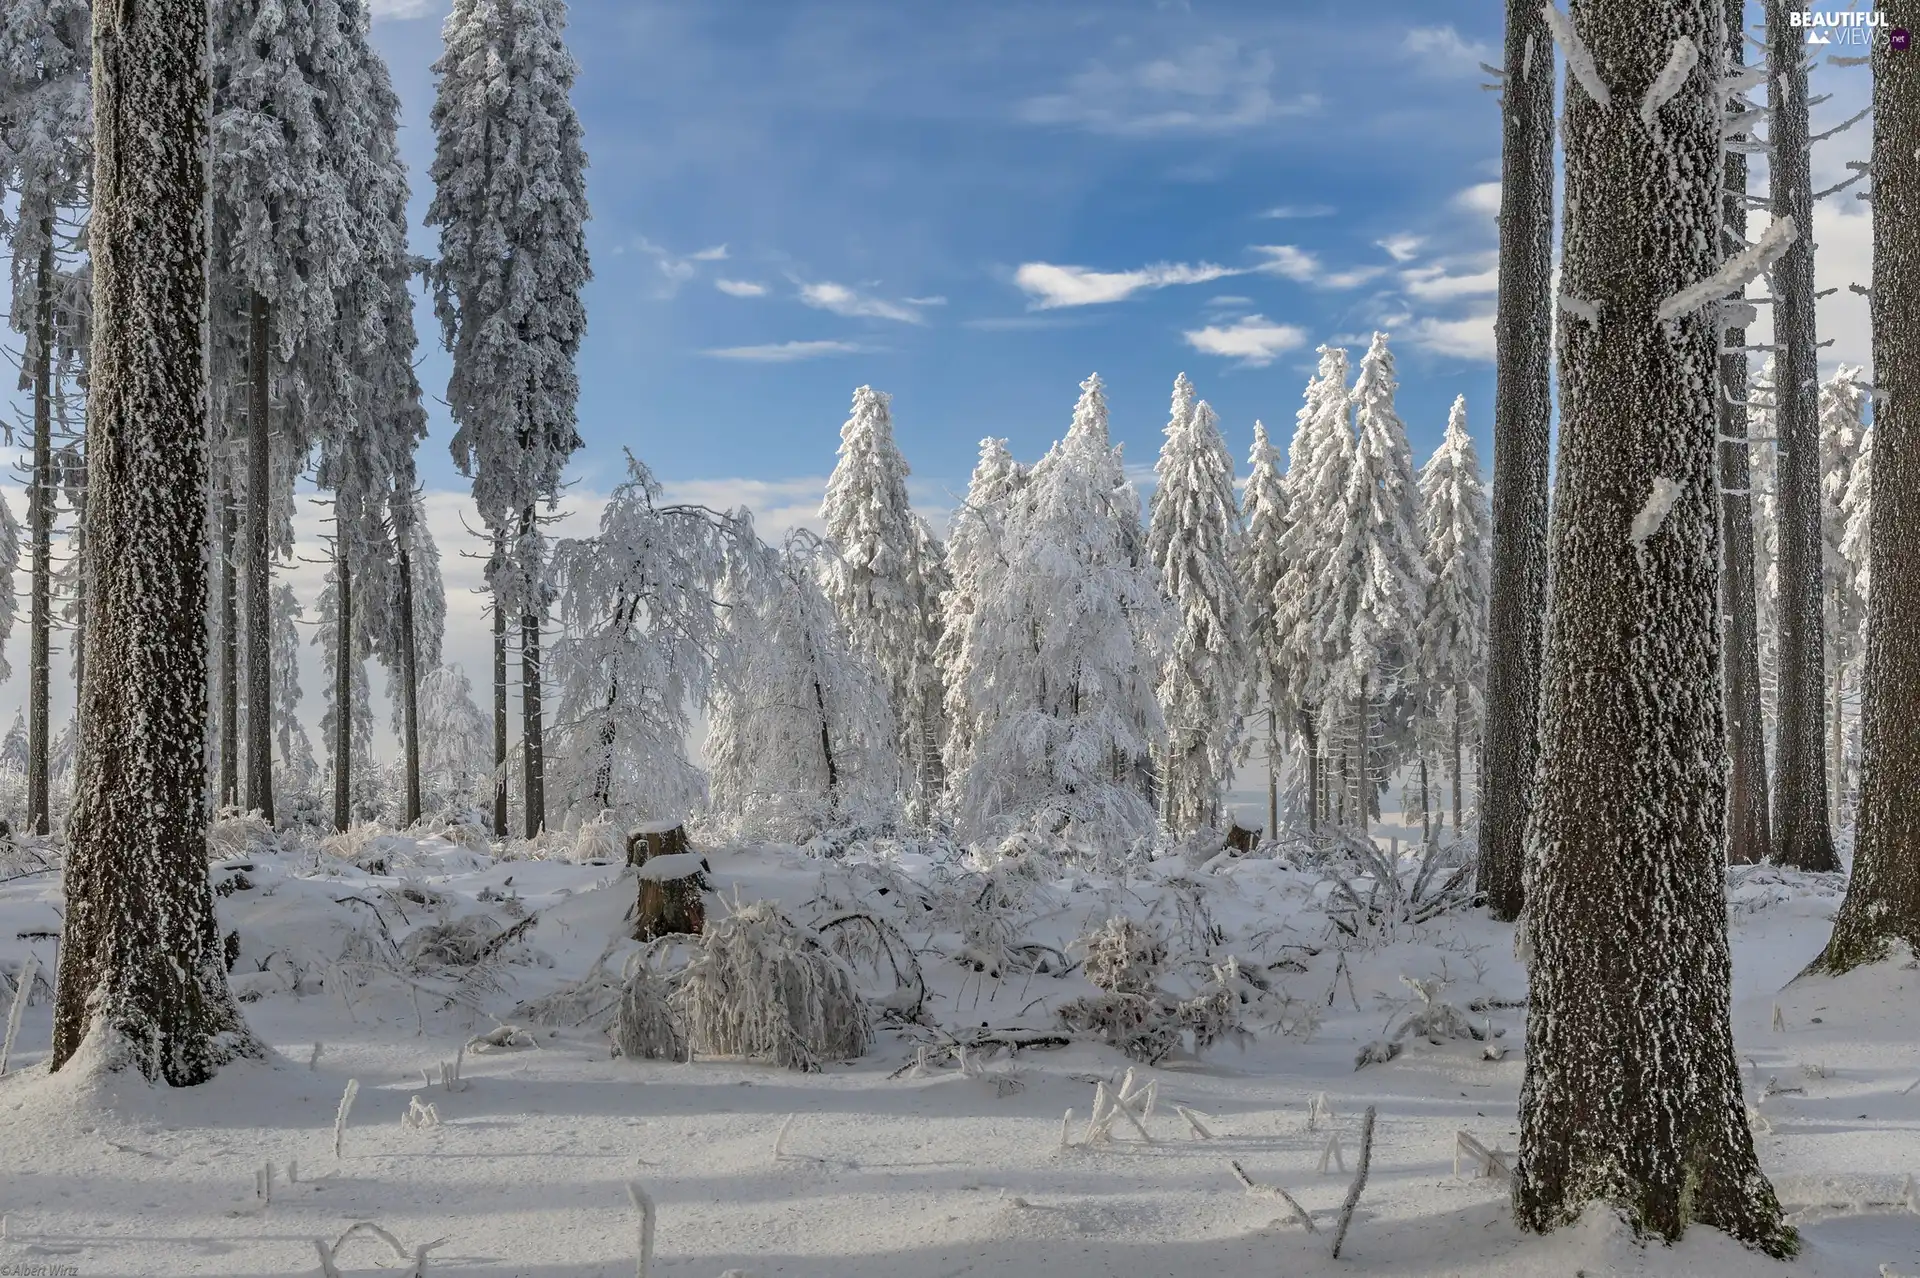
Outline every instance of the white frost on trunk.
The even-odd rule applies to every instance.
[[[1643,98],[1639,112],[1642,122],[1650,129],[1654,124],[1656,115],[1662,106],[1674,97],[1698,64],[1699,49],[1690,38],[1683,35],[1674,42],[1667,62]]]
[[[1560,45],[1566,58],[1569,71],[1591,98],[1604,109],[1611,106],[1610,91],[1600,77],[1596,64],[1569,17],[1549,2],[1544,8],[1544,16],[1556,42]]]
[[[1674,294],[1661,303],[1656,314],[1661,321],[1671,321],[1691,313],[1707,303],[1739,292],[1761,275],[1797,239],[1798,231],[1793,217],[1787,216],[1773,221],[1755,244],[1725,261],[1712,275]]]
[[[1660,530],[1683,490],[1677,481],[1665,476],[1656,476],[1652,482],[1650,493],[1631,525],[1628,541],[1639,551],[1645,543]]]

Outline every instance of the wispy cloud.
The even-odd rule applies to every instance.
[[[1229,325],[1212,325],[1183,333],[1188,345],[1201,352],[1236,359],[1242,366],[1263,367],[1271,363],[1279,354],[1305,345],[1306,332],[1297,326],[1274,323],[1257,314],[1240,319]]]
[[[784,363],[837,355],[871,353],[876,349],[854,343],[831,340],[814,340],[707,349],[701,352],[704,356],[737,361],[768,363]]]
[[[877,318],[912,324],[924,323],[924,319],[914,305],[907,302],[896,302],[869,295],[847,286],[831,282],[801,284],[798,297],[805,305],[845,317],[858,318]]]
[[[1456,274],[1454,264],[1444,261],[1407,269],[1401,275],[1403,289],[1409,296],[1422,301],[1442,301],[1493,294],[1498,291],[1497,257],[1490,255],[1478,255],[1464,264],[1465,269]]]
[[[443,7],[444,0],[371,0],[370,13],[375,21],[384,19],[401,20],[431,16],[440,12]]]
[[[1174,134],[1226,134],[1267,126],[1284,117],[1310,114],[1318,109],[1321,101],[1310,93],[1279,99],[1273,91],[1274,61],[1265,51],[1248,49],[1235,40],[1222,38],[1199,44],[1174,54],[1118,68],[1099,62],[1072,77],[1063,92],[1029,98],[1020,108],[1020,117],[1033,124],[1072,127],[1119,136],[1154,136]]]
[[[1453,197],[1453,204],[1462,209],[1491,216],[1499,214],[1501,199],[1501,183],[1497,180],[1473,185],[1462,190]]]
[[[1258,216],[1269,219],[1310,219],[1331,216],[1338,210],[1333,206],[1326,204],[1310,204],[1306,205],[1283,205],[1264,210]]]
[[[1125,272],[1101,272],[1078,266],[1034,262],[1022,264],[1015,273],[1014,283],[1033,298],[1036,310],[1117,302],[1143,291],[1177,285],[1207,282],[1245,272],[1206,263],[1196,264],[1160,263]]]
[[[996,316],[969,318],[960,322],[960,326],[967,329],[989,332],[1000,331],[1025,331],[1055,329],[1077,326],[1081,321],[1065,316],[1040,315],[1029,314],[1014,316]]]
[[[730,296],[742,298],[764,297],[769,291],[766,285],[756,282],[719,278],[714,281],[714,285],[717,290]]]
[[[1254,251],[1267,259],[1253,269],[1261,273],[1275,275],[1317,288],[1338,291],[1358,287],[1379,277],[1386,268],[1379,266],[1363,266],[1341,271],[1331,271],[1325,268],[1314,254],[1291,245],[1254,246]]]
[[[644,236],[639,236],[633,245],[638,251],[654,259],[662,277],[660,288],[656,296],[669,297],[676,295],[680,286],[698,275],[700,264],[725,260],[728,255],[726,245],[715,246],[684,255],[677,254]]]
[[[724,261],[729,258],[728,246],[724,244],[700,250],[690,255],[690,260],[700,262]]]
[[[1420,64],[1424,69],[1441,74],[1469,74],[1477,71],[1480,63],[1496,64],[1499,60],[1494,50],[1488,44],[1463,38],[1452,25],[1434,27],[1416,27],[1406,32],[1402,42],[1402,52]]]
[[[1376,245],[1388,253],[1396,262],[1405,263],[1413,260],[1425,242],[1423,237],[1407,234],[1399,234],[1376,241]]]
[[[1492,361],[1495,357],[1495,317],[1493,311],[1486,310],[1467,316],[1448,319],[1425,317],[1415,320],[1410,328],[1404,330],[1413,345],[1436,354],[1477,361]]]

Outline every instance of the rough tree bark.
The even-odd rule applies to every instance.
[[[538,580],[528,579],[523,584],[521,635],[523,738],[523,813],[526,838],[535,838],[544,828],[544,761],[541,651],[541,592]],[[534,513],[530,509],[522,515],[522,541],[530,541],[534,530]]]
[[[42,221],[43,248],[36,267],[36,309],[31,360],[33,388],[33,468],[29,498],[31,561],[27,832],[39,835],[50,834],[49,724],[51,597],[51,538],[55,484],[52,468],[51,431],[54,258],[52,242],[53,223],[50,216]]]
[[[1458,837],[1462,826],[1463,790],[1463,760],[1462,721],[1467,699],[1463,689],[1455,688],[1454,693],[1454,710],[1452,730],[1452,822],[1454,834]]]
[[[1722,212],[1719,78],[1724,66],[1725,0],[1575,0],[1571,16],[1612,105],[1569,83],[1564,136],[1566,195],[1562,289],[1593,308],[1598,322],[1570,318],[1559,327],[1559,443],[1541,721],[1540,787],[1527,841],[1525,939],[1530,943],[1528,1037],[1513,1204],[1521,1227],[1543,1232],[1573,1223],[1593,1201],[1613,1203],[1638,1231],[1673,1241],[1692,1223],[1710,1225],[1775,1256],[1797,1249],[1752,1147],[1730,1027],[1730,957],[1723,891],[1726,797],[1718,619],[1717,310],[1707,303],[1662,321],[1657,308],[1717,270]],[[1700,53],[1670,98],[1660,97],[1660,73],[1685,39]]]
[[[207,7],[198,0],[147,0],[95,7],[93,74],[96,151],[90,239],[94,273],[88,452],[90,497],[89,649],[65,885],[67,908],[59,957],[52,1066],[137,1070],[151,1081],[185,1086],[205,1081],[234,1054],[261,1054],[228,989],[207,871],[204,755],[207,708],[206,363],[208,120]]]
[[[245,801],[249,809],[258,811],[270,825],[275,821],[272,762],[271,537],[271,309],[267,298],[255,292],[250,299],[248,350],[249,401],[249,445],[246,484],[245,552],[246,570],[247,765]]]
[[[417,646],[414,618],[414,596],[410,557],[411,537],[409,528],[403,523],[398,527],[397,548],[398,595],[400,633],[398,658],[404,754],[406,821],[409,826],[419,821],[422,814],[418,720],[418,701]]]
[[[239,721],[238,662],[240,647],[238,631],[239,617],[235,560],[238,536],[238,519],[231,483],[222,466],[222,476],[215,488],[220,509],[220,542],[218,558],[218,582],[220,598],[220,658],[218,664],[219,714],[218,718],[219,766],[218,796],[221,807],[239,805]]]
[[[1806,36],[1790,22],[1799,0],[1765,0],[1771,143],[1770,200],[1773,217],[1793,217],[1800,234],[1773,267],[1777,386],[1778,687],[1772,852],[1778,863],[1805,870],[1828,871],[1839,869],[1829,824],[1826,794],[1823,573],[1821,542],[1817,364]]]
[[[1862,717],[1862,755],[1854,863],[1847,895],[1817,967],[1835,973],[1881,958],[1896,939],[1920,953],[1920,642],[1920,556],[1912,552],[1920,533],[1920,170],[1911,157],[1916,138],[1920,138],[1920,52],[1891,52],[1884,44],[1875,49],[1873,184],[1874,276],[1870,297],[1876,384],[1885,397],[1876,402],[1870,518],[1870,579]],[[1920,0],[1881,0],[1889,28],[1920,29]]]
[[[1555,63],[1552,41],[1539,0],[1508,0],[1504,71],[1498,314],[1487,705],[1481,768],[1481,806],[1477,882],[1495,919],[1517,919],[1523,902],[1522,867],[1538,747],[1537,713],[1546,592],[1552,301]]]
[[[1722,595],[1729,777],[1727,850],[1729,863],[1755,864],[1770,858],[1769,798],[1759,666],[1753,528],[1747,406],[1749,370],[1744,324],[1727,329],[1721,358],[1718,415],[1723,556]],[[1731,234],[1724,243],[1747,239],[1748,160],[1744,152],[1730,148],[1725,158],[1724,224]],[[1729,74],[1745,63],[1745,0],[1727,0]]]
[[[507,622],[505,609],[496,590],[494,602],[494,687],[494,802],[493,821],[495,838],[508,838],[509,806],[507,767],[509,745],[507,680],[508,668]]]
[[[337,529],[335,541],[336,590],[333,752],[334,825],[337,831],[346,832],[351,824],[351,783],[353,728],[353,668],[357,655],[354,650],[352,575],[345,548],[345,529]]]

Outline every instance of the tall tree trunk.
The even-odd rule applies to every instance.
[[[1356,734],[1354,754],[1356,760],[1354,794],[1356,802],[1357,822],[1363,836],[1368,832],[1370,812],[1372,804],[1372,783],[1370,773],[1370,707],[1366,685],[1363,680],[1355,706],[1355,722]]]
[[[397,556],[400,638],[398,658],[402,716],[405,783],[406,822],[410,826],[419,821],[422,814],[420,751],[418,724],[418,657],[414,615],[414,590],[411,569],[411,526],[404,526],[398,530],[398,551]]]
[[[207,709],[206,403],[208,47],[207,6],[198,0],[99,5],[93,16],[95,172],[90,230],[94,330],[89,392],[90,644],[65,877],[66,910],[59,962],[51,1068],[61,1069],[89,1042],[81,1063],[94,1069],[136,1069],[151,1082],[197,1085],[235,1054],[261,1055],[228,989],[207,871],[204,752]]]
[[[352,815],[351,784],[353,745],[353,669],[358,657],[354,644],[352,576],[343,528],[336,527],[335,560],[336,590],[333,752],[334,823],[337,831],[345,832],[350,828]]]
[[[1423,833],[1423,843],[1432,840],[1432,821],[1429,792],[1428,761],[1423,752],[1419,762],[1421,809]]]
[[[219,768],[218,799],[222,807],[237,807],[239,800],[239,720],[238,663],[240,648],[238,631],[239,617],[235,560],[238,524],[234,495],[227,469],[223,464],[216,489],[220,509],[218,571],[220,603],[220,656],[218,664],[219,715],[218,732]]]
[[[1538,738],[1537,714],[1546,597],[1552,303],[1555,69],[1553,44],[1539,0],[1507,0],[1504,70],[1498,314],[1496,321],[1496,385],[1488,687],[1481,770],[1481,804],[1477,880],[1495,919],[1517,919],[1523,902],[1524,839],[1532,805]]]
[[[1868,614],[1861,722],[1861,772],[1852,875],[1829,944],[1815,965],[1835,973],[1881,958],[1896,939],[1920,952],[1920,643],[1920,556],[1912,552],[1920,537],[1920,167],[1911,162],[1914,139],[1920,136],[1920,52],[1893,52],[1883,43],[1874,50],[1874,278],[1870,298],[1876,383],[1885,398],[1876,403],[1870,513]],[[1920,0],[1881,0],[1889,28],[1920,29]]]
[[[1770,200],[1774,217],[1791,217],[1800,233],[1773,268],[1775,340],[1783,346],[1776,358],[1778,597],[1778,703],[1772,851],[1777,862],[1807,871],[1839,869],[1828,820],[1824,758],[1824,644],[1813,225],[1805,37],[1790,21],[1798,0],[1765,0],[1770,89]]]
[[[41,224],[45,242],[36,267],[36,309],[32,353],[34,456],[29,505],[32,580],[31,585],[28,740],[28,793],[27,830],[36,835],[50,834],[49,726],[51,599],[51,537],[55,488],[52,468],[51,429],[54,256],[52,242],[53,221],[49,215]]]
[[[1463,744],[1462,718],[1467,700],[1462,689],[1455,687],[1454,692],[1454,709],[1452,735],[1452,765],[1451,770],[1452,792],[1452,826],[1456,836],[1461,832],[1463,817]]]
[[[828,799],[830,808],[837,806],[839,791],[839,774],[831,739],[829,719],[822,686],[816,677],[812,683],[820,725],[820,741],[827,778]]]
[[[525,565],[521,624],[522,642],[523,778],[523,809],[526,837],[533,838],[544,829],[544,766],[541,652],[541,594],[536,565]],[[531,544],[535,529],[534,512],[530,509],[522,513],[522,544]]]
[[[1300,724],[1303,740],[1303,749],[1307,764],[1307,774],[1309,833],[1317,833],[1323,814],[1324,767],[1321,757],[1321,748],[1315,715],[1303,706],[1300,713]]]
[[[247,756],[246,804],[271,824],[275,821],[273,788],[272,717],[271,449],[271,308],[265,296],[255,292],[250,299],[248,351],[249,399],[249,449],[246,487],[247,689]]]
[[[509,806],[507,767],[509,743],[508,736],[508,655],[506,610],[500,595],[496,589],[494,605],[494,791],[493,820],[495,838],[508,838]]]
[[[1271,841],[1278,837],[1278,774],[1280,751],[1277,711],[1270,699],[1268,721],[1268,800],[1266,836]]]
[[[1832,828],[1839,829],[1844,821],[1845,760],[1844,737],[1844,667],[1840,652],[1836,651],[1831,664],[1829,730],[1830,735],[1829,754],[1831,773],[1829,788],[1829,821]]]
[[[1711,275],[1721,263],[1721,123],[1717,82],[1724,66],[1726,0],[1576,0],[1571,17],[1613,99],[1609,109],[1572,84],[1564,124],[1566,195],[1562,288],[1596,307],[1598,324],[1571,319],[1559,328],[1559,446],[1541,724],[1540,788],[1527,846],[1525,937],[1530,944],[1528,1030],[1514,1205],[1521,1227],[1542,1232],[1573,1224],[1591,1202],[1612,1203],[1637,1230],[1671,1241],[1699,1222],[1778,1256],[1797,1247],[1754,1153],[1733,1046],[1723,861],[1726,802],[1718,617],[1717,308],[1707,304],[1663,322],[1662,302]],[[1669,100],[1649,95],[1681,39],[1705,52]],[[1638,514],[1667,483],[1680,491],[1658,528],[1648,531]],[[1633,117],[1651,100],[1651,126]]]
[[[1723,556],[1721,584],[1729,777],[1727,850],[1729,863],[1758,864],[1770,858],[1769,799],[1757,629],[1757,600],[1748,426],[1749,364],[1745,326],[1728,329],[1720,361],[1720,386],[1717,401]],[[1728,247],[1747,238],[1748,161],[1745,152],[1729,149],[1724,159],[1725,187],[1722,213]],[[1745,0],[1726,0],[1729,75],[1745,63]]]

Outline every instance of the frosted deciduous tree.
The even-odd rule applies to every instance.
[[[434,65],[438,81],[432,116],[437,148],[432,173],[436,191],[426,221],[440,229],[439,257],[428,270],[453,370],[446,397],[458,426],[451,448],[498,549],[488,574],[500,617],[518,619],[522,662],[525,822],[530,837],[545,824],[541,704],[541,626],[546,600],[538,509],[556,499],[567,458],[578,448],[576,358],[586,321],[581,292],[590,275],[584,233],[588,212],[581,127],[569,97],[577,68],[562,39],[568,9],[562,0],[457,0],[443,28],[445,53]]]
[[[1896,941],[1920,953],[1920,754],[1920,607],[1920,556],[1912,552],[1920,533],[1920,169],[1911,162],[1913,139],[1920,134],[1920,58],[1880,43],[1873,53],[1875,129],[1873,164],[1874,275],[1870,298],[1876,382],[1883,395],[1874,412],[1869,521],[1866,666],[1863,678],[1862,775],[1851,880],[1831,938],[1815,965],[1836,973],[1884,957]],[[1920,28],[1920,2],[1888,0],[1882,7],[1890,27]]]
[[[492,774],[490,746],[491,726],[473,700],[471,681],[458,664],[434,668],[421,677],[419,692],[419,715],[422,744],[422,783],[433,809],[453,809],[458,815],[477,809],[492,793]]]
[[[1846,809],[1847,775],[1846,693],[1849,677],[1860,656],[1857,648],[1867,601],[1853,563],[1843,549],[1848,523],[1844,507],[1866,434],[1865,415],[1869,393],[1860,368],[1843,364],[1819,391],[1821,563],[1828,687],[1827,721],[1830,813],[1836,826],[1843,823]]]
[[[982,575],[962,656],[959,696],[972,713],[972,742],[966,773],[954,778],[959,825],[972,836],[990,837],[1025,824],[1054,834],[1066,829],[1097,843],[1124,844],[1152,830],[1151,749],[1162,723],[1152,675],[1163,655],[1166,614],[1150,572],[1135,555],[1140,505],[1109,436],[1104,386],[1096,374],[1085,380],[1068,434],[1035,467],[1003,524],[998,571]]]
[[[1732,1039],[1723,857],[1726,804],[1719,666],[1716,423],[1719,321],[1710,304],[1662,321],[1663,302],[1714,274],[1721,262],[1721,114],[1717,87],[1727,43],[1723,0],[1586,0],[1573,6],[1572,25],[1614,101],[1611,109],[1570,83],[1564,133],[1568,214],[1563,239],[1563,288],[1595,306],[1600,320],[1559,326],[1559,429],[1549,621],[1544,666],[1538,801],[1528,830],[1523,930],[1530,945],[1528,1043],[1514,1203],[1521,1227],[1546,1232],[1573,1223],[1591,1202],[1612,1203],[1637,1230],[1672,1240],[1698,1222],[1777,1256],[1797,1246],[1755,1156]],[[1641,127],[1622,113],[1646,99],[1681,40],[1700,52],[1697,64]]]
[[[826,563],[823,587],[842,619],[854,650],[885,678],[899,738],[898,751],[904,769],[924,801],[937,778],[931,768],[941,735],[939,696],[927,697],[930,680],[938,678],[934,655],[939,633],[928,621],[938,613],[937,564],[921,564],[929,550],[910,507],[906,484],[909,469],[894,440],[888,395],[863,385],[854,392],[851,415],[842,427],[838,462],[830,476],[820,513],[827,536],[839,552]]]
[[[838,616],[818,583],[831,547],[799,531],[779,551],[753,540],[736,543],[719,590],[725,631],[713,684],[707,747],[713,809],[742,837],[803,841],[835,825],[886,824],[897,806],[898,774],[895,730],[884,680],[851,649]],[[734,518],[751,526],[743,510]]]
[[[1784,0],[1765,0],[1769,101],[1770,208],[1774,219],[1791,218],[1799,233],[1773,267],[1775,341],[1780,344],[1775,408],[1777,521],[1777,699],[1772,852],[1779,863],[1817,872],[1839,869],[1828,818],[1823,709],[1825,705],[1819,456],[1812,185],[1806,44],[1802,28],[1791,25],[1799,7]]]
[[[1537,709],[1546,599],[1551,400],[1549,370],[1552,345],[1556,99],[1554,44],[1539,0],[1507,0],[1501,98],[1502,154],[1494,442],[1492,558],[1488,638],[1487,727],[1481,760],[1481,805],[1477,882],[1494,917],[1513,921],[1521,911],[1525,829],[1531,812],[1538,743]]]
[[[1148,530],[1148,557],[1163,594],[1171,603],[1172,634],[1156,688],[1165,729],[1160,782],[1165,824],[1180,834],[1219,827],[1241,731],[1239,699],[1245,675],[1247,644],[1245,609],[1235,566],[1240,558],[1241,531],[1232,462],[1211,407],[1204,401],[1194,404],[1192,385],[1182,373],[1176,382],[1172,412],[1158,462]]]
[[[203,750],[207,709],[205,606],[206,361],[202,327],[207,307],[208,101],[207,10],[193,0],[150,0],[138,5],[103,5],[94,17],[96,165],[91,226],[94,330],[90,388],[91,658],[81,696],[84,731],[67,833],[66,914],[59,958],[52,1068],[136,1069],[150,1081],[186,1086],[205,1081],[233,1056],[265,1051],[247,1030],[228,988],[206,866]]]
[[[968,676],[970,663],[984,654],[975,634],[982,593],[997,588],[1007,562],[1007,528],[1027,472],[1009,453],[1004,438],[983,439],[964,502],[953,516],[945,564],[949,582],[941,597],[941,632],[935,655],[943,686],[946,729],[942,758],[944,775],[950,783],[967,774],[978,734],[993,721],[993,698],[974,699],[979,683]]]
[[[1422,694],[1421,717],[1442,728],[1450,745],[1454,830],[1459,832],[1463,802],[1462,767],[1463,747],[1478,744],[1483,720],[1491,539],[1491,518],[1476,451],[1466,428],[1466,403],[1463,395],[1453,403],[1443,441],[1419,477],[1424,562],[1429,581],[1418,633],[1419,677]]]
[[[1238,571],[1248,633],[1244,712],[1255,715],[1264,705],[1268,794],[1267,831],[1270,837],[1278,833],[1279,797],[1278,771],[1284,740],[1293,727],[1290,695],[1284,677],[1284,655],[1280,646],[1275,595],[1285,571],[1284,541],[1289,522],[1288,493],[1277,450],[1271,443],[1263,423],[1255,421],[1253,446],[1249,457],[1250,473],[1242,501],[1243,534]]]

